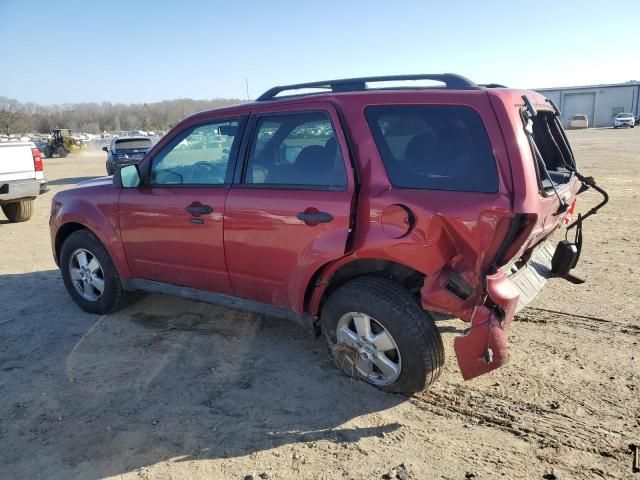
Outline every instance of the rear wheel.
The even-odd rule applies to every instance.
[[[108,253],[97,237],[87,230],[80,230],[73,233],[65,240],[60,252],[60,266],[63,279],[68,292],[75,302],[84,310],[91,313],[104,314],[111,313],[123,308],[139,298],[138,292],[129,292],[124,289],[118,273]]]
[[[321,320],[323,334],[337,366],[351,376],[362,379],[387,392],[413,393],[422,390],[432,384],[438,377],[444,362],[444,350],[440,334],[431,315],[424,311],[413,296],[398,284],[386,278],[374,276],[364,276],[348,282],[333,293],[327,301],[322,311]]]
[[[44,150],[44,154],[45,158],[51,158],[53,155],[53,149],[49,144]]]
[[[32,215],[32,211],[33,199],[29,199],[3,204],[1,207],[3,212],[9,221],[13,223],[23,222],[29,220]]]
[[[59,146],[57,152],[59,157],[62,158],[66,157],[67,153],[68,153],[64,146]]]

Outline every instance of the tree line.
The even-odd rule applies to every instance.
[[[134,130],[157,131],[166,131],[191,113],[240,102],[239,99],[220,98],[208,100],[178,99],[149,103],[126,104],[106,102],[98,103],[70,103],[44,106],[29,102],[23,103],[13,99],[0,96],[0,133],[6,134],[27,133],[47,133],[54,128],[68,128],[75,132],[98,134],[104,131]]]

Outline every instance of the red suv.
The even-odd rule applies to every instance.
[[[272,88],[254,102],[194,114],[177,125],[138,164],[120,168],[113,176],[84,182],[53,197],[50,223],[53,252],[70,296],[85,311],[103,314],[119,310],[142,292],[159,292],[295,320],[323,335],[337,364],[348,373],[391,392],[413,392],[425,388],[438,377],[445,359],[442,341],[431,312],[445,312],[471,323],[467,332],[453,341],[462,376],[467,380],[508,362],[507,333],[514,313],[528,303],[551,275],[582,282],[570,273],[578,260],[581,244],[581,218],[570,224],[577,194],[591,187],[603,193],[596,182],[579,174],[555,105],[537,93],[491,85],[481,86],[454,74],[345,79]],[[428,80],[441,83],[436,87],[404,88],[373,88],[372,83],[403,80]],[[548,240],[554,231],[569,226],[576,239],[553,245]]]

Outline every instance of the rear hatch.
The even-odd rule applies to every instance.
[[[31,149],[36,146],[30,142],[9,142],[7,143],[0,143],[0,180],[5,181],[29,179],[36,179],[33,157]]]
[[[518,224],[507,240],[501,256],[496,262],[499,267],[508,264],[540,244],[560,227],[570,222],[575,208],[576,199],[581,183],[576,174],[576,163],[558,114],[551,102],[535,92],[517,91],[510,91],[508,95],[492,96],[492,102],[497,112],[506,135],[516,140],[509,145],[513,179],[515,220]],[[527,98],[528,105],[523,99]],[[529,106],[533,109],[530,113]]]
[[[552,102],[533,92],[515,92],[514,98],[494,97],[494,106],[508,115],[508,125],[504,126],[505,130],[511,130],[517,141],[513,143],[511,158],[514,183],[514,214],[513,227],[505,239],[503,250],[495,261],[496,266],[502,266],[508,273],[512,282],[521,291],[517,310],[524,308],[544,286],[547,279],[559,272],[552,271],[552,260],[560,238],[552,237],[554,232],[572,222],[577,196],[583,186],[570,145],[563,129],[559,113]],[[576,241],[578,253],[581,246],[581,229],[580,225],[580,242]],[[579,280],[568,274],[565,278]]]

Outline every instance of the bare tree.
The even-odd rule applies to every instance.
[[[5,97],[0,97],[0,130],[8,135],[17,130],[20,125],[19,124],[22,119],[22,114],[20,110],[20,104],[17,100]]]
[[[0,96],[0,131],[9,133],[46,132],[55,127],[77,129],[90,133],[94,133],[124,129],[133,130],[148,130],[163,131],[175,125],[185,117],[195,112],[240,102],[236,99],[221,99],[205,100],[180,99],[140,104],[113,104],[109,102],[68,104],[43,106],[32,103],[22,104],[16,100]]]

